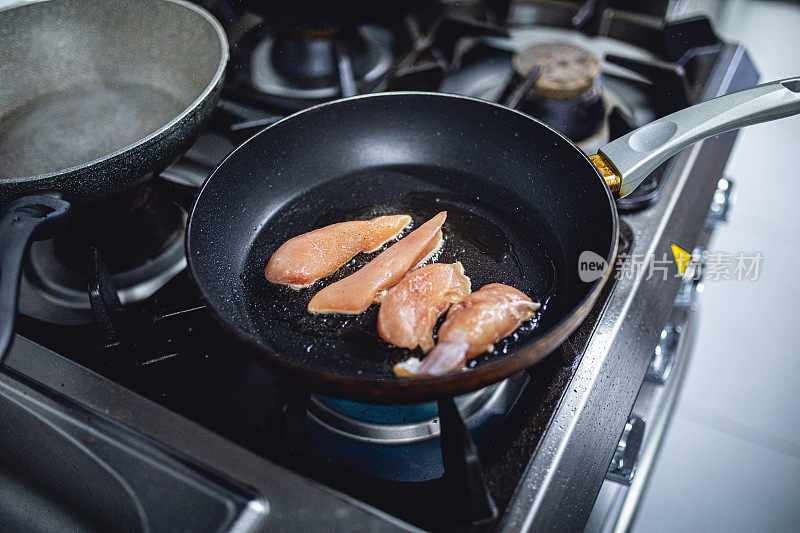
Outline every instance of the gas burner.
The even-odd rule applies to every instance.
[[[318,100],[373,89],[380,85],[389,71],[393,61],[391,46],[391,32],[376,25],[363,25],[353,29],[283,30],[276,33],[268,32],[255,44],[249,57],[250,86],[257,91],[272,96],[308,100]]]
[[[66,234],[56,239],[34,243],[31,247],[20,290],[20,312],[27,316],[55,324],[72,325],[90,323],[93,319],[88,290],[87,270],[90,247],[96,247],[108,268],[122,305],[147,299],[186,266],[183,239],[187,218],[187,212],[176,203],[147,188],[134,197],[111,202],[101,207],[95,207],[75,213]]]
[[[546,42],[533,44],[520,50],[513,56],[512,63],[517,73],[523,80],[532,76],[536,78],[528,92],[524,95],[519,103],[518,108],[541,120],[574,140],[583,140],[599,131],[605,118],[605,108],[600,89],[600,72],[599,61],[586,49],[568,42]]]
[[[600,77],[599,61],[588,50],[567,42],[548,42],[534,44],[517,52],[512,59],[512,63],[517,73],[523,77],[527,77],[536,69],[540,70],[537,79],[529,93],[531,97],[542,99],[559,100],[578,98],[595,89]]]
[[[652,387],[642,383],[661,326],[675,322],[674,284],[635,282],[625,275],[606,285],[581,327],[551,356],[509,380],[440,404],[378,406],[313,395],[300,384],[271,373],[221,329],[203,303],[185,264],[182,234],[190,202],[201,183],[236,145],[287,113],[344,93],[344,82],[356,80],[358,93],[380,88],[454,93],[507,104],[509,88],[524,110],[523,97],[558,101],[578,98],[598,86],[606,115],[597,131],[575,143],[588,153],[643,124],[696,101],[753,85],[758,78],[744,48],[718,40],[707,19],[667,20],[652,11],[668,2],[529,0],[485,3],[423,0],[297,0],[293,3],[237,0],[212,3],[230,36],[231,57],[222,97],[207,128],[193,147],[149,185],[157,190],[78,214],[66,239],[34,244],[24,276],[18,338],[6,363],[14,370],[3,385],[30,381],[59,392],[51,406],[65,409],[71,399],[112,418],[111,437],[123,430],[162,442],[173,452],[163,456],[218,473],[226,484],[251,488],[252,503],[269,502],[273,528],[324,529],[339,512],[360,529],[489,530],[525,523],[529,529],[580,530],[596,500],[594,516],[616,516],[596,496],[630,412],[643,414],[635,391],[652,406]],[[618,200],[620,239],[616,269],[626,270],[624,258],[669,248],[669,240],[703,234],[694,245],[703,247],[710,235],[703,194],[712,195],[735,139],[731,133],[706,140],[691,157],[677,157],[656,169],[634,194]],[[540,79],[514,67],[527,48],[554,42],[576,45],[565,60],[568,67],[588,51],[598,60],[598,71],[575,69],[566,84],[548,79],[552,56],[538,63]],[[493,497],[501,516],[493,523],[474,510],[488,507],[486,495]],[[261,88],[251,82],[255,49],[261,56],[256,65]],[[443,477],[443,456],[448,465],[476,467],[467,472],[452,469]],[[406,16],[412,2],[425,8]],[[465,446],[467,429],[477,447]],[[150,458],[149,445],[137,448]],[[486,23],[507,21],[499,28]]]
[[[309,439],[312,452],[319,457],[376,477],[401,482],[421,482],[441,477],[443,470],[439,439],[440,427],[436,402],[407,405],[385,405],[367,404],[319,395],[312,395],[308,407]],[[528,374],[522,373],[477,391],[455,398],[455,403],[468,429],[479,447],[486,443],[517,401],[529,380]]]

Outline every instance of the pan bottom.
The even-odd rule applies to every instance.
[[[17,178],[51,173],[87,163],[133,144],[164,126],[187,106],[173,96],[155,87],[133,84],[114,83],[72,87],[67,90],[46,94],[17,108],[0,118],[0,161],[4,161],[1,178]]]
[[[539,218],[532,206],[513,205],[496,185],[490,186],[476,178],[437,168],[411,166],[374,168],[325,183],[288,202],[258,229],[241,275],[243,289],[234,291],[233,298],[245,319],[245,328],[287,362],[332,374],[378,379],[393,379],[392,365],[411,356],[422,357],[420,350],[412,351],[389,345],[376,334],[378,305],[357,316],[308,314],[306,308],[312,296],[323,287],[356,271],[378,254],[361,254],[331,276],[299,291],[266,282],[264,268],[271,254],[288,238],[331,223],[390,214],[410,214],[414,219],[409,232],[440,211],[446,210],[449,216],[443,227],[444,245],[433,261],[440,262],[462,262],[475,290],[488,283],[501,282],[516,287],[543,305],[539,313],[510,337],[498,343],[492,353],[478,357],[473,364],[479,364],[499,357],[536,334],[537,326],[549,324],[547,303],[559,293],[560,282],[557,273],[563,263],[551,231]]]

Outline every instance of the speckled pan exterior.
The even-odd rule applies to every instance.
[[[213,111],[221,89],[228,52],[227,40],[219,23],[208,13],[195,5],[179,0],[138,0],[134,2],[119,0],[47,0],[0,11],[0,76],[4,85],[0,99],[0,142],[24,142],[25,138],[9,139],[15,132],[10,124],[29,108],[35,110],[38,101],[58,102],[58,95],[80,96],[80,91],[99,90],[107,86],[134,86],[139,91],[153,90],[153,99],[165,94],[175,104],[175,112],[163,112],[152,129],[137,122],[144,117],[133,115],[108,118],[87,112],[80,114],[93,119],[92,124],[59,122],[57,128],[84,132],[72,141],[66,135],[67,149],[79,152],[92,143],[91,134],[87,139],[86,130],[96,135],[98,143],[119,131],[139,128],[144,132],[139,140],[117,148],[109,153],[67,168],[57,168],[58,154],[42,154],[55,162],[52,170],[33,176],[8,175],[10,164],[0,161],[0,205],[33,192],[56,191],[71,203],[80,205],[139,185],[176,158],[192,144],[201,125]],[[18,135],[40,135],[53,132],[54,125],[43,117]]]

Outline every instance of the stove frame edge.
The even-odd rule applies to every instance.
[[[601,322],[560,402],[501,519],[498,531],[575,531],[583,529],[594,505],[625,424],[631,412],[662,329],[672,311],[679,279],[645,281],[620,280],[610,296]],[[638,249],[646,239],[635,239],[631,253],[660,253],[669,250],[670,242],[677,242],[691,250],[703,237],[705,221],[718,181],[722,176],[738,132],[731,131],[706,140],[676,155],[663,193],[657,202],[647,210],[630,216],[631,221],[644,220],[661,215],[666,224],[660,227],[646,249]],[[743,46],[733,43],[723,46],[703,95],[707,99],[751,86],[758,80],[758,73]]]

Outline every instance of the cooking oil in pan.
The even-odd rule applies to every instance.
[[[448,216],[443,228],[444,242],[442,248],[429,262],[451,263],[461,261],[475,291],[487,283],[501,282],[515,287],[543,305],[536,315],[513,334],[496,345],[493,353],[478,357],[472,364],[479,364],[507,354],[517,344],[533,337],[538,327],[548,321],[547,304],[558,292],[558,257],[549,245],[547,228],[530,218],[521,220],[514,215],[520,209],[507,199],[481,195],[482,188],[465,176],[430,176],[417,169],[392,168],[348,177],[321,185],[289,203],[263,227],[255,242],[242,275],[246,295],[243,299],[253,328],[262,339],[275,348],[279,356],[296,364],[309,365],[333,374],[356,375],[373,378],[393,378],[392,365],[411,356],[421,357],[419,350],[406,350],[386,343],[377,334],[378,304],[359,315],[312,315],[305,310],[311,298],[322,288],[357,271],[395,241],[388,242],[379,252],[358,255],[331,276],[299,291],[267,282],[263,270],[271,254],[288,238],[333,223],[393,214],[410,214],[414,221],[400,236],[404,236],[440,211],[447,210]]]

